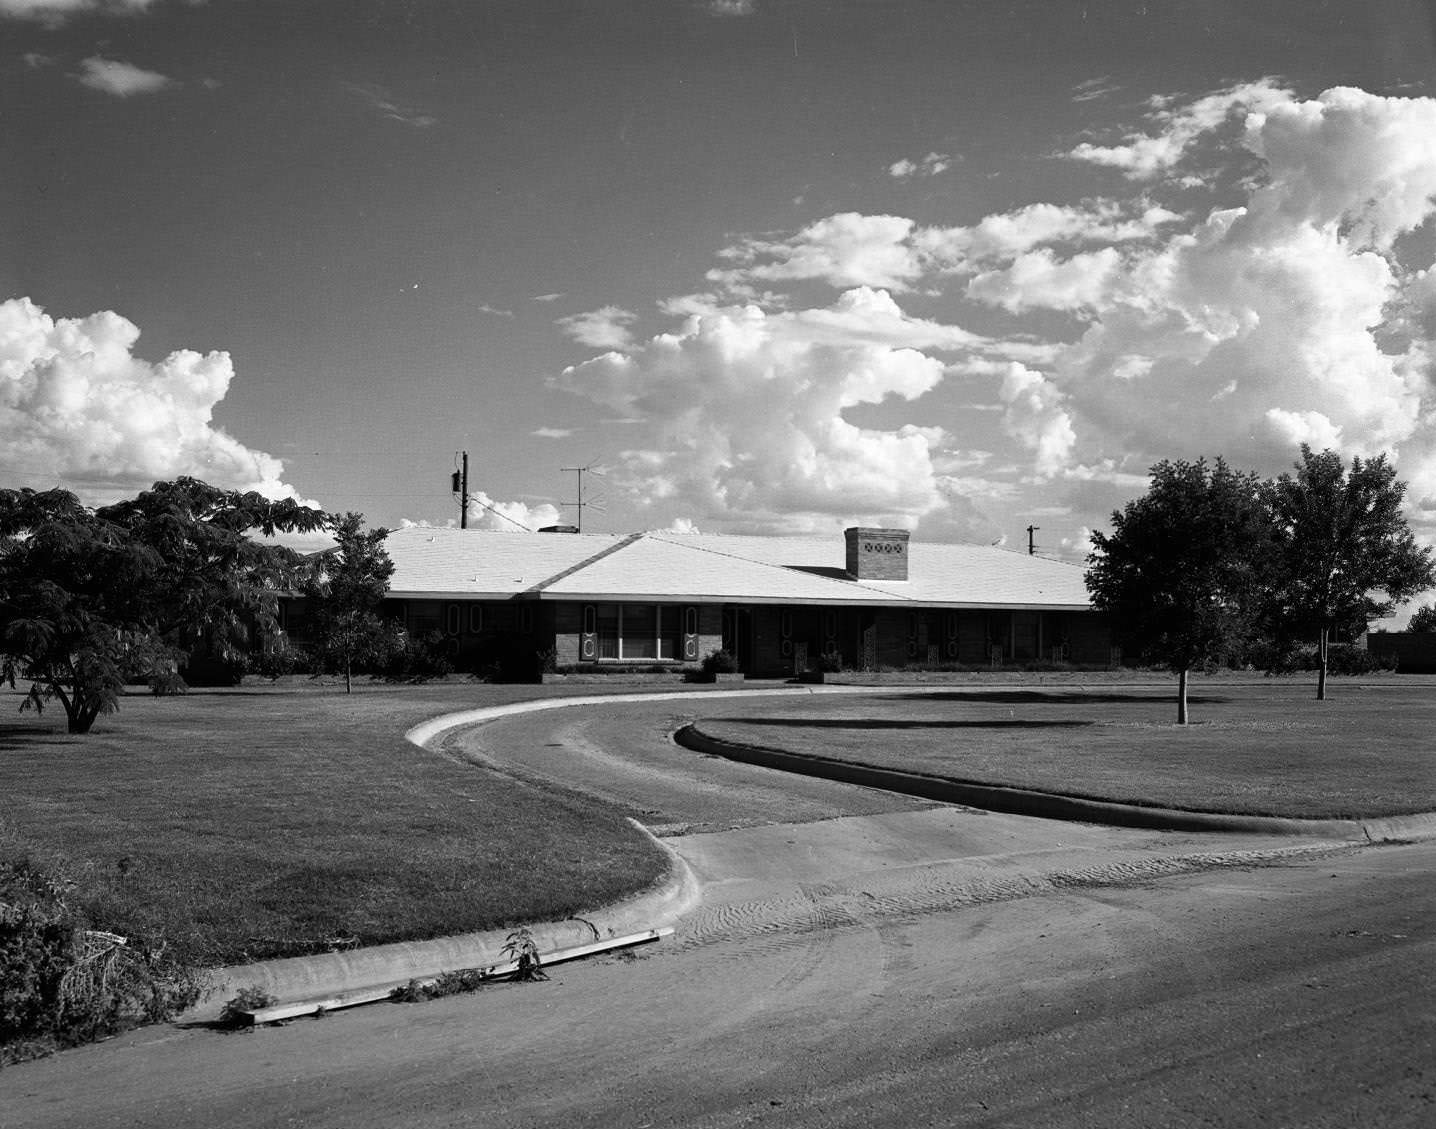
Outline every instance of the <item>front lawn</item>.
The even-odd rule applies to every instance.
[[[1175,726],[1172,693],[1158,688],[982,689],[933,693],[896,689],[857,696],[821,696],[801,702],[753,700],[741,710],[701,717],[696,728],[714,737],[751,745],[938,775],[969,782],[1021,787],[1075,796],[1182,809],[1313,818],[1357,818],[1436,811],[1436,687],[1428,679],[1418,683],[1333,682],[1329,701],[1316,702],[1308,680],[1272,682],[1251,686],[1193,680],[1190,727]]]
[[[19,714],[19,693],[0,695],[0,855],[30,854],[42,861],[60,861],[77,884],[72,895],[96,924],[122,934],[161,937],[195,964],[220,964],[493,928],[580,912],[631,894],[658,879],[666,866],[660,852],[610,807],[567,792],[547,790],[416,748],[402,738],[407,727],[442,713],[557,692],[553,688],[451,684],[410,687],[359,684],[355,693],[303,683],[288,687],[259,686],[158,698],[137,692],[85,737],[66,734],[63,710]]]

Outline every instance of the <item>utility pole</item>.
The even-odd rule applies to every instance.
[[[1028,536],[1028,552],[1029,556],[1035,555],[1035,549],[1034,534],[1041,528],[1034,525],[1029,525],[1026,529]]]
[[[461,529],[468,529],[467,512],[469,499],[468,480],[468,456],[467,451],[460,452],[461,460],[461,469],[454,471],[451,476],[451,489],[455,494],[459,495],[461,508],[460,523]]]

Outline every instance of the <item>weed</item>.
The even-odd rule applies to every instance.
[[[517,964],[513,979],[520,981],[535,981],[548,979],[541,967],[541,960],[535,941],[527,928],[521,928],[509,934],[501,952]]]
[[[412,979],[407,983],[392,990],[389,999],[398,1002],[413,1003],[476,991],[492,980],[492,972],[488,967],[444,972],[429,982]]]
[[[226,1002],[219,1015],[218,1022],[220,1026],[232,1028],[246,1026],[251,1022],[250,1013],[274,1006],[278,1000],[255,984],[241,989],[233,998]]]

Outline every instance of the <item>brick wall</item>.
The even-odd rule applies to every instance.
[[[853,527],[845,530],[846,554],[846,568],[849,574],[859,580],[907,581],[908,577],[908,531],[900,529]]]

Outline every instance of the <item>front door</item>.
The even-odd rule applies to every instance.
[[[753,629],[752,609],[748,607],[726,607],[723,612],[723,649],[732,654],[737,662],[739,671],[746,673],[751,673]]]

